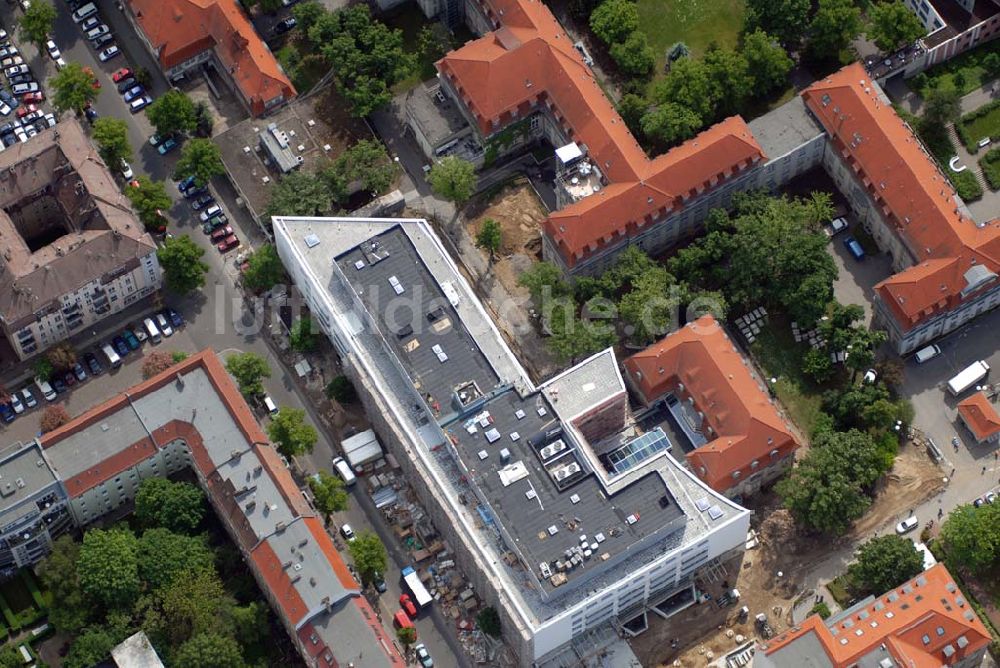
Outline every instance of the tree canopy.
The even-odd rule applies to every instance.
[[[940,539],[948,556],[961,566],[981,575],[991,571],[1000,563],[1000,504],[984,504],[978,508],[971,505],[962,505],[951,512],[941,527]]]
[[[609,53],[622,72],[634,77],[644,77],[652,73],[655,66],[655,54],[645,32],[636,30],[627,36],[623,41],[614,43],[610,46]],[[634,6],[631,0],[624,0],[628,4]]]
[[[241,393],[247,397],[258,396],[264,394],[263,379],[271,377],[271,370],[266,360],[259,354],[252,352],[231,354],[226,361],[226,369],[236,380]]]
[[[109,657],[112,649],[120,640],[114,637],[108,630],[101,628],[93,628],[85,631],[73,641],[62,665],[66,668],[89,668],[100,663]]]
[[[256,249],[247,261],[248,265],[243,274],[243,283],[252,290],[268,290],[285,280],[285,273],[284,268],[275,246],[271,244],[265,244]]]
[[[347,510],[349,497],[345,489],[342,479],[328,472],[322,470],[308,479],[308,484],[313,497],[314,505],[324,515],[324,519],[328,522],[332,513]]]
[[[696,113],[686,106],[670,102],[665,102],[650,110],[641,117],[641,132],[650,140],[665,149],[692,137],[700,130],[703,124],[701,119]]]
[[[762,30],[776,37],[785,45],[792,46],[798,43],[804,34],[811,5],[810,0],[747,0],[745,22],[746,32],[751,33],[757,30]]]
[[[759,29],[744,36],[741,52],[747,63],[749,74],[753,80],[753,95],[759,97],[779,88],[788,85],[788,76],[793,66],[793,61],[784,48],[765,32]]]
[[[873,538],[862,544],[857,553],[857,561],[849,566],[848,572],[851,579],[868,593],[878,595],[898,586],[920,573],[924,570],[922,555],[911,540],[897,535],[890,534]]]
[[[496,220],[489,218],[484,220],[479,230],[476,235],[476,245],[487,253],[491,262],[500,250],[502,245],[502,227]]]
[[[297,170],[281,177],[272,189],[266,211],[267,216],[318,216],[331,212],[331,195],[322,179],[316,175],[301,170]]]
[[[818,7],[808,28],[809,49],[813,56],[822,60],[836,60],[840,54],[860,33],[863,27],[861,11],[852,0],[818,0]]]
[[[233,638],[209,631],[194,636],[181,645],[178,651],[175,664],[179,668],[241,668],[245,665],[240,646]]]
[[[291,348],[298,352],[309,352],[315,350],[321,339],[321,332],[315,322],[310,317],[300,317],[295,321],[290,329],[289,336]]]
[[[197,529],[205,515],[206,509],[204,494],[200,488],[187,482],[176,482],[157,477],[144,479],[140,484],[135,499],[135,515],[141,526],[149,527],[162,527],[178,533],[189,534]]]
[[[867,29],[867,36],[883,51],[890,52],[912,43],[921,37],[927,32],[917,15],[912,11],[900,0],[893,0],[874,3],[868,10],[869,25]]]
[[[289,458],[312,451],[315,444],[318,439],[318,433],[314,427],[306,421],[306,415],[304,410],[290,407],[282,407],[269,423],[267,429],[268,435],[282,454]]]
[[[80,115],[89,103],[96,99],[102,89],[93,87],[94,74],[75,62],[70,62],[49,80],[49,85],[53,92],[52,101],[54,107],[60,113],[71,110]]]
[[[191,572],[214,568],[214,555],[203,536],[191,536],[175,533],[165,528],[154,528],[145,531],[138,540],[138,564],[140,578],[154,589],[170,585],[181,577],[188,577]]]
[[[162,212],[169,210],[173,203],[162,181],[153,181],[145,175],[138,175],[125,189],[125,193],[135,209],[139,218],[143,223],[147,231],[157,232],[166,227],[166,220]],[[116,119],[100,118],[98,122]]]
[[[200,259],[204,254],[204,249],[197,245],[186,234],[166,239],[162,246],[157,250],[157,258],[164,272],[165,283],[169,290],[179,295],[184,295],[204,285],[204,276],[210,267]]]
[[[156,99],[146,110],[147,117],[160,137],[166,137],[178,133],[188,133],[194,131],[197,125],[197,116],[195,104],[187,95],[180,91],[172,88]]]
[[[435,193],[448,200],[460,205],[469,199],[474,191],[477,179],[475,172],[475,168],[472,163],[454,156],[447,156],[433,166],[428,176],[428,180]]]
[[[637,30],[639,26],[639,15],[637,5],[630,0],[605,0],[596,7],[590,15],[589,24],[594,34],[606,44],[611,45],[622,42]]]
[[[176,165],[175,175],[178,179],[182,179],[193,176],[195,184],[199,186],[206,185],[212,178],[225,174],[225,167],[222,161],[220,149],[209,139],[201,138],[196,138],[188,141],[181,150],[181,155]]]
[[[348,543],[348,548],[356,568],[361,578],[362,583],[366,585],[374,581],[377,576],[384,575],[386,571],[387,557],[386,549],[380,538],[374,533],[370,531],[359,531],[354,540]]]
[[[85,626],[91,610],[84,596],[79,582],[77,564],[79,557],[81,545],[69,535],[64,535],[54,541],[50,554],[36,567],[36,571],[44,587],[51,592],[54,600],[60,604],[51,606],[49,613],[49,620],[57,630],[70,634],[76,633]]]
[[[140,590],[138,567],[138,543],[133,533],[126,529],[114,528],[107,530],[93,528],[85,533],[78,561],[78,576],[82,591],[91,602],[113,609],[125,609],[131,606]]]
[[[128,125],[124,120],[112,117],[101,117],[94,121],[92,128],[92,137],[99,149],[99,153],[102,159],[111,169],[117,170],[121,161],[131,159],[133,151],[128,138]]]
[[[57,15],[56,10],[52,3],[47,0],[32,0],[19,19],[19,33],[21,38],[38,46],[40,50],[44,50],[44,45],[52,31]]]

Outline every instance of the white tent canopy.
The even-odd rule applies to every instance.
[[[383,453],[374,431],[370,429],[345,439],[341,444],[346,458],[351,467],[355,469],[380,458]]]

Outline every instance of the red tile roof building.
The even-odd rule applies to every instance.
[[[155,475],[167,475],[190,466],[267,598],[308,666],[358,665],[402,668],[405,664],[333,544],[320,518],[306,501],[216,355],[208,349],[97,406],[39,439],[45,460],[62,482],[75,523],[83,527],[131,500],[142,479]]]
[[[760,668],[847,668],[856,666],[930,668],[979,666],[991,639],[989,633],[968,602],[943,564],[938,564],[904,584],[876,598],[871,597],[824,622],[818,615],[813,615],[791,630],[768,641],[757,649],[754,665]]]
[[[978,392],[959,402],[957,407],[960,420],[969,430],[975,438],[977,443],[981,444],[1000,441],[1000,414],[997,409],[990,401],[985,392]]]
[[[1000,219],[977,225],[929,155],[860,64],[853,64],[808,88],[802,95],[807,105],[831,137],[824,164],[880,246],[890,254],[898,273],[876,285],[877,323],[886,327],[898,353],[907,353],[1000,304]]]
[[[644,404],[650,405],[670,395],[690,405],[703,422],[690,426],[705,436],[708,441],[688,454],[687,460],[694,473],[714,489],[730,496],[752,493],[776,478],[791,465],[798,444],[790,428],[749,367],[748,363],[712,316],[706,315],[627,359],[623,363],[626,381]]]
[[[216,59],[216,71],[230,81],[253,116],[259,116],[293,98],[296,90],[267,46],[235,0],[128,0],[129,17],[137,27],[137,31],[153,54],[167,78],[171,79],[190,69]]]
[[[767,159],[742,117],[729,118],[652,161],[648,158],[605,95],[571,40],[545,5],[538,0],[492,0],[480,6],[493,31],[444,56],[437,64],[442,85],[460,102],[473,126],[487,139],[541,110],[552,142],[576,142],[607,182],[601,190],[554,213],[544,222],[545,255],[571,273],[593,273],[607,265],[616,252],[626,245],[648,237],[647,250],[664,247],[694,232],[695,220],[678,223],[676,217],[711,192],[717,194],[710,206],[724,206],[735,187],[728,187]]]

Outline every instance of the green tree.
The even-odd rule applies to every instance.
[[[359,531],[356,536],[355,540],[348,543],[348,548],[356,568],[361,578],[362,583],[366,585],[374,581],[377,576],[386,572],[387,556],[386,549],[380,538],[374,533],[370,531]]]
[[[205,515],[206,509],[204,493],[195,485],[185,482],[175,482],[162,478],[154,477],[143,480],[140,484],[135,499],[135,517],[142,527],[162,527],[174,532],[184,534],[192,534],[197,529]]]
[[[24,664],[23,658],[18,650],[11,644],[8,644],[0,648],[0,668],[23,668]]]
[[[311,173],[300,171],[295,171],[280,178],[271,191],[270,199],[265,212],[267,216],[318,216],[330,212],[332,197],[323,180]]]
[[[73,641],[62,665],[66,668],[89,668],[100,663],[109,657],[111,649],[120,642],[105,629],[98,627],[87,630]]]
[[[175,664],[178,668],[241,668],[245,665],[240,646],[233,638],[211,632],[206,632],[197,635],[188,640],[178,649]]]
[[[314,321],[308,317],[296,319],[290,330],[289,337],[291,346],[293,350],[304,353],[314,351],[319,344],[320,338],[320,332]]]
[[[674,145],[692,137],[700,130],[703,125],[701,118],[693,111],[683,105],[667,102],[650,110],[641,117],[641,132],[649,139],[664,148]]]
[[[636,31],[626,37],[623,41],[614,43],[610,46],[609,53],[622,72],[635,77],[645,77],[652,72],[655,66],[656,57],[653,49],[649,44],[646,32]],[[624,2],[634,7],[632,0],[614,0]]]
[[[271,370],[265,359],[259,354],[252,352],[232,354],[226,361],[226,369],[236,380],[241,393],[248,398],[264,394],[263,379],[271,377]]]
[[[824,383],[832,377],[834,372],[834,367],[830,357],[830,353],[823,349],[810,348],[803,356],[801,371],[817,383]]]
[[[208,183],[212,178],[225,174],[225,167],[222,161],[220,150],[210,139],[196,138],[187,142],[182,149],[180,158],[177,163],[175,173],[176,178],[181,179],[193,176],[196,186],[202,186]]]
[[[112,117],[102,117],[93,122],[92,138],[99,148],[100,156],[109,167],[116,170],[122,160],[130,160],[133,151],[128,138],[128,124],[123,120]]]
[[[285,277],[284,267],[274,245],[266,244],[255,250],[248,260],[248,267],[243,273],[243,284],[254,291],[267,290],[284,281]]]
[[[145,531],[139,539],[138,548],[138,565],[140,579],[154,589],[170,585],[179,578],[188,576],[191,572],[214,568],[214,554],[207,544],[204,536],[189,536],[173,532],[165,528],[155,528]]]
[[[214,118],[208,103],[203,100],[195,104],[195,133],[201,137],[210,137],[214,124]]]
[[[460,206],[470,198],[474,191],[477,178],[475,172],[475,168],[472,163],[454,156],[447,156],[433,166],[428,176],[428,180],[435,193]]]
[[[135,535],[126,528],[114,528],[107,530],[93,528],[85,532],[78,559],[78,575],[81,588],[86,597],[94,603],[112,609],[130,609],[141,587],[138,572],[138,544]]]
[[[550,334],[546,344],[560,360],[571,362],[612,345],[616,338],[613,328],[607,323],[580,318],[577,312],[577,305],[570,297],[557,297],[542,305],[544,329]]]
[[[630,0],[605,0],[590,13],[589,25],[596,36],[609,46],[614,44],[623,42],[639,28],[639,17],[637,5]]]
[[[753,93],[756,97],[762,96],[774,90],[788,85],[788,76],[793,66],[793,61],[785,50],[776,40],[760,29],[743,36],[742,54],[748,65],[748,72],[754,82]]]
[[[243,606],[233,606],[230,613],[232,619],[235,638],[243,647],[265,644],[270,636],[269,608],[266,602],[260,601],[253,601]]]
[[[165,188],[164,182],[150,180],[146,175],[138,175],[129,186],[125,188],[125,193],[135,209],[138,216],[148,231],[153,232],[159,231],[167,225],[162,212],[169,210],[172,205],[172,201]],[[105,120],[116,120],[102,117],[98,122]]]
[[[924,35],[926,30],[917,15],[912,11],[900,0],[895,0],[888,2],[881,2],[873,4],[868,11],[869,24],[866,35],[884,52],[892,52],[899,48],[912,43]]]
[[[93,87],[94,76],[77,63],[70,62],[49,80],[49,85],[53,92],[52,101],[56,111],[60,113],[71,110],[80,115],[89,103],[96,99],[101,90]]]
[[[813,56],[821,60],[836,60],[840,55],[841,51],[845,50],[860,33],[863,27],[861,11],[852,0],[819,0],[817,10],[808,29],[809,49]]]
[[[307,34],[314,24],[318,21],[321,16],[327,14],[327,10],[318,2],[314,0],[309,0],[306,2],[302,2],[294,6],[291,11],[293,17],[296,19],[297,27],[302,34]]]
[[[396,632],[397,638],[404,647],[404,652],[408,652],[410,646],[415,642],[417,637],[416,630],[413,626],[408,627],[399,627]]]
[[[925,92],[924,99],[923,113],[920,122],[920,126],[928,126],[940,128],[956,121],[961,112],[960,93],[953,82],[947,80],[943,80]]]
[[[476,235],[476,246],[487,252],[491,264],[500,250],[502,245],[502,229],[500,224],[492,218],[487,218],[482,224]]]
[[[519,276],[518,283],[529,290],[536,305],[541,306],[544,299],[550,297],[559,297],[568,295],[572,293],[572,288],[563,279],[562,274],[558,267],[549,261],[543,261],[535,264]]]
[[[175,294],[184,295],[204,285],[204,276],[210,267],[200,260],[204,253],[204,249],[198,246],[186,234],[176,237],[168,238],[157,251],[157,258],[163,270],[166,286]]]
[[[808,16],[811,6],[810,0],[747,0],[745,23],[745,33],[751,33],[757,30],[762,30],[776,37],[785,45],[794,46],[800,41],[806,29]]]
[[[377,141],[364,139],[357,142],[341,154],[335,162],[335,168],[342,173],[347,182],[360,181],[362,190],[375,195],[380,195],[387,191],[394,181],[398,171],[396,164],[389,156],[383,144]]]
[[[784,503],[798,523],[810,530],[828,534],[842,534],[849,528],[852,522],[863,514],[871,502],[866,491],[882,473],[883,458],[869,435],[855,430],[847,432],[825,432],[817,435],[812,447],[787,477],[780,481],[776,488]]]
[[[733,114],[740,111],[746,99],[749,98],[754,89],[754,79],[750,73],[747,59],[739,52],[712,44],[707,50],[704,59],[710,78],[715,86],[716,116]]]
[[[166,585],[150,592],[140,598],[135,607],[135,613],[154,645],[167,645],[176,646],[201,633],[214,632],[229,636],[233,633],[232,621],[229,612],[235,604],[233,598],[228,594],[214,569],[189,570],[185,577],[178,577]]]
[[[477,627],[486,634],[494,638],[501,638],[501,622],[500,617],[496,609],[491,606],[487,606],[482,609],[477,616],[476,621]]]
[[[665,268],[654,264],[650,261],[648,266],[637,276],[629,280],[630,290],[621,297],[618,308],[622,321],[627,324],[632,340],[640,342],[649,342],[667,332],[674,321],[676,310],[679,305],[676,297],[670,295],[670,289],[675,283],[674,279]]]
[[[328,522],[332,513],[347,510],[349,497],[345,489],[343,481],[338,477],[325,471],[320,471],[308,479],[308,484],[313,496],[314,505],[323,515],[326,522]]]
[[[948,557],[961,566],[981,575],[993,571],[1000,562],[1000,504],[985,504],[977,509],[971,505],[962,505],[951,512],[941,527],[940,539]]]
[[[49,608],[49,621],[58,631],[70,635],[74,635],[85,626],[93,609],[85,599],[79,582],[77,566],[81,545],[69,535],[64,535],[53,542],[51,553],[36,567],[36,571],[45,589],[51,592],[54,601],[59,603]]]
[[[872,538],[865,543],[857,550],[857,561],[849,566],[848,572],[851,580],[859,585],[865,591],[871,594],[879,595],[900,585],[923,571],[923,557],[910,539],[891,534]]]
[[[21,39],[35,44],[40,51],[44,51],[45,43],[48,40],[56,19],[57,13],[54,5],[46,0],[33,0],[19,19],[19,32]]]
[[[652,96],[652,101],[657,104],[675,103],[693,111],[705,123],[715,118],[720,92],[706,64],[700,60],[685,58],[674,63],[671,68],[669,74],[654,85]]]
[[[328,398],[336,401],[341,404],[349,404],[357,401],[357,395],[352,383],[345,375],[338,375],[332,379],[325,389],[325,393]]]
[[[180,133],[189,133],[195,130],[197,126],[197,114],[194,102],[185,94],[174,88],[169,90],[155,100],[146,110],[147,117],[159,136],[165,137]]]
[[[649,107],[649,102],[643,97],[635,93],[625,93],[619,102],[617,109],[618,112],[633,135],[639,137],[643,131],[642,124],[642,120]]]
[[[268,435],[283,455],[289,458],[312,451],[318,438],[318,434],[315,428],[307,422],[304,410],[288,407],[282,407],[272,419],[267,428]]]
[[[50,380],[55,370],[53,364],[46,357],[41,357],[36,359],[33,365],[34,376],[46,381]]]

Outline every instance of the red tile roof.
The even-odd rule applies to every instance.
[[[730,118],[653,161],[646,156],[551,12],[539,0],[492,0],[485,8],[495,24],[503,23],[500,28],[448,54],[436,64],[441,74],[450,80],[478,122],[480,131],[486,136],[531,113],[534,104],[549,105],[571,140],[586,146],[587,153],[611,184],[599,193],[583,199],[552,215],[545,223],[546,233],[555,241],[567,265],[572,266],[607,243],[614,243],[652,222],[653,216],[683,207],[685,199],[766,158],[741,117]]]
[[[287,101],[297,94],[294,87],[263,40],[258,36],[251,23],[235,0],[129,0],[130,7],[149,42],[157,53],[161,67],[165,70],[173,68],[211,47],[248,102],[254,115],[264,114],[267,102],[281,95]]]
[[[648,404],[672,391],[681,399],[694,398],[694,408],[704,414],[704,425],[712,429],[710,441],[687,455],[691,468],[715,490],[724,492],[771,462],[782,459],[796,450],[798,444],[787,425],[748,367],[747,362],[712,316],[707,315],[625,360],[625,372]],[[732,477],[738,470],[739,478]]]
[[[953,309],[963,301],[978,294],[979,288],[963,296],[961,291],[967,286],[966,273],[977,264],[994,273],[1000,272],[1000,219],[980,226],[960,212],[954,190],[907,126],[872,84],[861,64],[856,63],[817,83],[802,93],[805,102],[832,137],[834,147],[854,169],[857,177],[882,210],[882,214],[904,242],[915,262],[913,266],[878,284],[876,290],[904,331],[939,313]]]
[[[957,408],[965,423],[973,433],[978,441],[983,441],[1000,433],[1000,415],[995,407],[989,400],[985,392],[978,392],[959,402]]]
[[[938,564],[901,586],[877,598],[875,602],[855,611],[846,619],[832,625],[837,631],[835,636],[818,615],[812,615],[797,627],[767,642],[759,650],[777,666],[792,668],[793,664],[783,660],[780,651],[804,636],[814,635],[835,668],[847,668],[854,665],[866,654],[879,650],[882,644],[898,664],[920,668],[939,668],[944,665],[954,665],[984,649],[991,642],[989,633],[955,584],[954,580],[943,564]],[[795,668],[801,665],[801,656],[789,653],[789,659],[794,655]],[[955,651],[946,655],[946,646]]]

